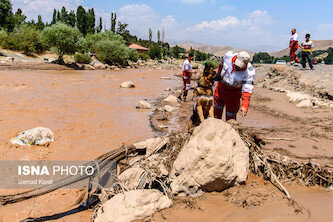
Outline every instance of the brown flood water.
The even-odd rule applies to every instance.
[[[24,159],[28,160],[35,159],[60,160],[90,160],[105,152],[115,149],[123,143],[130,143],[153,136],[153,133],[149,125],[148,116],[152,114],[150,110],[136,110],[135,106],[139,100],[152,98],[162,94],[165,88],[175,85],[176,81],[172,80],[160,80],[161,76],[172,76],[178,71],[168,70],[161,70],[131,69],[122,71],[55,71],[0,71],[0,147],[4,147],[0,150],[0,160]],[[55,133],[56,139],[49,148],[32,147],[24,147],[14,148],[7,142],[19,132],[39,126],[43,126],[49,128]],[[120,84],[125,81],[135,82],[136,88],[132,89],[120,89]]]
[[[76,71],[70,70],[0,71],[0,160],[91,160],[104,153],[117,148],[123,143],[128,144],[155,136],[149,124],[149,116],[152,110],[137,110],[135,106],[139,100],[146,99],[153,103],[153,98],[163,95],[164,89],[177,85],[177,78],[172,75],[180,71],[170,70],[129,69],[120,71]],[[74,208],[75,202],[82,192],[75,190],[58,190],[52,193],[18,203],[0,207],[0,221],[19,221],[29,217],[39,217],[62,213]],[[7,142],[19,132],[39,126],[50,128],[55,133],[56,139],[48,148],[42,147],[28,146],[16,147]],[[91,212],[84,212],[73,214],[69,212],[69,216],[61,217],[60,221],[90,221]],[[132,89],[121,89],[120,84],[125,81],[131,81],[135,83],[136,87]],[[20,190],[0,190],[0,194],[16,193]],[[161,76],[169,76],[174,80],[161,80]]]

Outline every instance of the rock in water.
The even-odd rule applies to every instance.
[[[174,110],[178,108],[174,107],[173,107],[169,105],[165,105],[163,108],[166,112],[170,112],[170,113],[174,111]]]
[[[11,139],[10,141],[12,144],[25,145],[37,145],[42,146],[46,145],[51,142],[54,141],[55,137],[53,133],[50,129],[42,127],[38,127],[36,128],[35,128],[25,131],[18,136]]]
[[[178,102],[177,97],[173,95],[170,95],[163,100],[164,102],[177,103]]]
[[[139,101],[136,107],[136,108],[141,109],[151,109],[152,108],[151,104],[145,101]]]
[[[169,207],[172,205],[172,201],[168,197],[163,195],[160,191],[156,190],[134,190],[119,194],[118,194],[113,197],[109,200],[98,210],[95,222],[131,222],[131,221],[143,219],[153,214],[158,211]]]
[[[122,83],[121,83],[120,87],[123,88],[135,88],[135,84],[132,82],[124,82]]]
[[[226,122],[213,118],[208,118],[196,128],[188,143],[182,149],[174,163],[171,173],[171,188],[174,193],[189,195],[195,195],[200,189],[204,191],[221,191],[235,184],[242,183],[246,181],[249,170],[249,150],[242,140],[237,132]]]

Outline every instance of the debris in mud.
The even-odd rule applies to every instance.
[[[130,222],[136,220],[143,219],[149,216],[162,209],[168,208],[172,205],[172,201],[169,198],[159,191],[155,189],[150,190],[146,189],[144,190],[133,190],[118,194],[113,197],[104,204],[99,209],[94,220],[96,222],[103,222],[107,221],[120,222]]]
[[[152,107],[153,106],[149,103],[145,101],[141,100],[142,101],[139,101],[136,107],[138,109],[151,109]]]
[[[120,87],[123,88],[135,88],[135,84],[132,82],[124,82],[122,83],[121,83]]]
[[[10,141],[12,144],[25,145],[47,146],[51,142],[55,140],[55,137],[53,133],[50,129],[42,127],[38,127],[23,132],[16,137],[12,138]]]
[[[167,112],[171,113],[176,109],[178,108],[174,107],[173,107],[169,105],[166,105],[162,108]]]

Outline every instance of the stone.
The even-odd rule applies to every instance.
[[[296,106],[300,108],[311,107],[313,106],[313,102],[311,100],[307,99],[308,100],[304,100],[298,103]]]
[[[109,200],[98,210],[96,215],[95,222],[130,222],[136,220],[140,220],[152,215],[158,211],[172,206],[172,201],[168,197],[163,195],[159,190],[153,189],[148,190],[149,189],[133,190],[118,194],[113,197]]]
[[[166,111],[171,113],[172,112],[176,109],[178,108],[174,107],[173,107],[169,105],[165,105],[163,109]]]
[[[88,64],[86,64],[83,66],[85,70],[94,70],[96,69],[92,66]]]
[[[152,154],[157,152],[161,149],[169,142],[168,138],[157,137],[155,138],[151,138],[141,142],[136,143],[132,144],[138,149],[146,149],[146,156],[148,156],[152,155]]]
[[[142,101],[139,101],[136,107],[138,109],[151,109],[152,107],[153,106],[149,103],[145,101],[141,100]]]
[[[96,69],[105,69],[106,67],[103,63],[97,60],[95,60],[91,62],[90,65],[94,67]]]
[[[174,163],[170,175],[172,193],[186,195],[196,195],[200,190],[205,191],[221,191],[231,186],[243,183],[246,181],[249,171],[249,150],[242,140],[237,132],[227,123],[221,120],[213,118],[208,118],[195,129],[188,143],[182,149]]]
[[[178,101],[177,97],[173,95],[170,95],[163,100],[164,102],[177,103]]]
[[[43,127],[38,127],[25,131],[17,136],[13,138],[9,141],[13,144],[24,145],[30,145],[43,146],[47,145],[51,142],[55,140],[55,137],[53,133],[50,129]]]
[[[160,79],[167,80],[171,80],[171,77],[160,77]]]
[[[171,91],[171,88],[166,88],[165,91]]]
[[[288,99],[292,102],[299,102],[303,100],[309,100],[312,98],[309,95],[302,93],[290,91],[289,92],[288,90],[286,95],[290,98]]]
[[[5,61],[11,62],[14,62],[15,59],[12,57],[7,57],[6,56]]]
[[[125,82],[121,83],[120,87],[123,88],[135,88],[135,84],[132,82],[126,81],[128,82]]]

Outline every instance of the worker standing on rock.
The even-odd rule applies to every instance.
[[[251,63],[249,63],[250,57],[248,53],[244,51],[239,53],[228,51],[222,58],[219,65],[218,72],[218,81],[216,89],[214,95],[214,114],[215,118],[221,119],[224,106],[226,106],[226,120],[232,119],[236,119],[236,115],[239,110],[243,116],[246,116],[249,108],[250,99],[252,92],[254,82],[255,74],[255,70]],[[240,108],[240,100],[242,101]]]
[[[312,71],[315,68],[313,67],[311,57],[313,54],[314,43],[310,40],[310,34],[306,34],[305,38],[306,38],[305,42],[301,43],[300,47],[302,50],[302,62],[303,70],[305,70],[306,66],[306,60],[308,60],[309,65]]]
[[[196,73],[196,71],[192,71],[192,67],[191,62],[193,58],[193,53],[189,53],[188,58],[189,59],[186,59],[183,65],[183,80],[184,84],[183,93],[183,101],[186,101],[186,99],[188,92],[190,88],[190,86],[191,78],[192,74]],[[181,99],[181,94],[177,97],[180,99]]]
[[[290,40],[289,46],[290,50],[290,56],[291,58],[290,63],[297,62],[299,61],[296,55],[296,52],[298,48],[298,34],[296,33],[296,29],[294,28],[291,30],[292,36]]]

